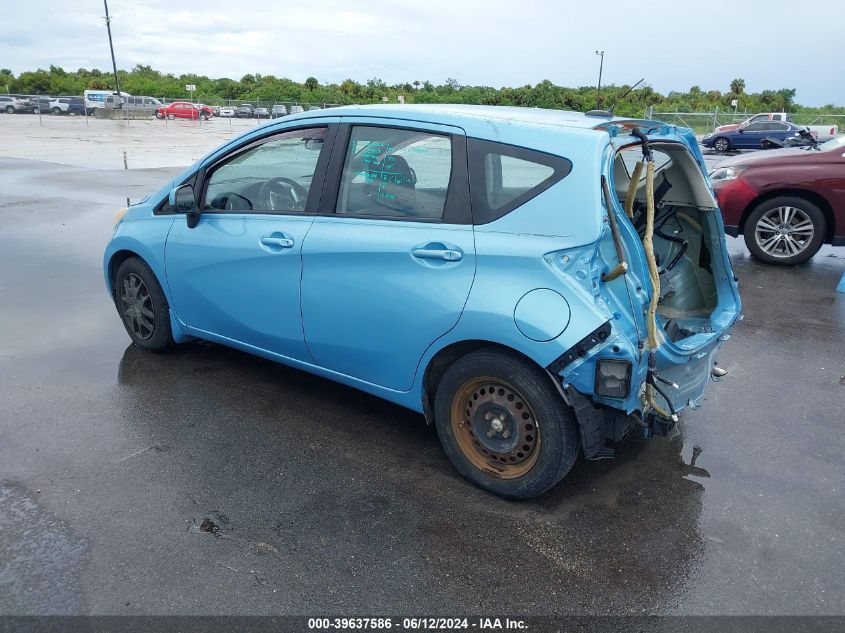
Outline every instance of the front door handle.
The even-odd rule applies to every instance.
[[[266,246],[271,246],[281,248],[292,248],[294,245],[294,240],[288,237],[266,236],[260,237],[260,243]]]
[[[429,259],[453,262],[460,261],[463,255],[460,250],[433,248],[417,248],[412,250],[413,256],[422,259]]]

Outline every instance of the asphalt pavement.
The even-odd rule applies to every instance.
[[[223,347],[198,341],[158,356],[131,346],[104,286],[100,260],[118,207],[159,187],[178,168],[102,169],[16,156],[0,160],[0,614],[441,614],[468,613],[549,614],[845,614],[845,467],[843,463],[845,408],[845,296],[833,290],[845,269],[845,250],[826,247],[808,264],[790,268],[769,267],[752,260],[740,241],[728,238],[746,314],[718,359],[730,375],[711,387],[700,410],[684,412],[676,434],[646,441],[634,435],[617,446],[617,460],[579,463],[565,481],[535,502],[514,503],[491,496],[463,481],[451,467],[421,416],[354,390]]]

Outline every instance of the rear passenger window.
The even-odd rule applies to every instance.
[[[444,213],[452,166],[452,150],[450,137],[429,132],[377,127],[354,126],[351,132],[336,209],[336,213],[408,219],[441,219]]]
[[[571,162],[561,157],[525,148],[477,139],[468,139],[468,147],[470,167],[470,181],[474,224],[483,224],[498,219],[525,203],[564,178],[571,170]]]

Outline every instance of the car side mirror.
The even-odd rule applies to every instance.
[[[305,149],[317,151],[321,149],[323,144],[323,139],[310,138],[305,141]]]
[[[172,190],[169,197],[170,208],[177,213],[185,213],[188,228],[194,228],[197,224],[200,217],[200,213],[195,198],[193,186],[190,184],[184,184]]]

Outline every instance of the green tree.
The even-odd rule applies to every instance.
[[[740,78],[735,78],[730,83],[730,91],[737,96],[743,94],[746,85],[744,79]]]
[[[320,86],[318,81],[314,76],[310,76],[304,81],[304,86],[307,90],[312,91],[316,90]]]

